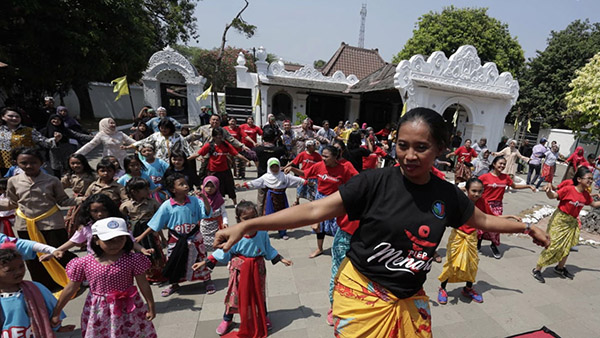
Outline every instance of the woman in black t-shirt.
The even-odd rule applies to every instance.
[[[362,172],[363,166],[363,157],[368,157],[373,151],[373,140],[369,138],[366,138],[366,142],[367,148],[361,148],[362,138],[361,131],[353,131],[349,136],[347,145],[347,149],[348,159],[359,173]]]
[[[400,168],[394,167],[364,172],[352,178],[335,193],[323,199],[293,207],[265,217],[256,218],[218,232],[214,243],[226,251],[247,232],[258,230],[292,229],[347,213],[350,220],[359,220],[360,224],[352,237],[346,260],[340,266],[334,289],[333,315],[336,323],[336,337],[359,337],[406,336],[431,337],[431,317],[427,297],[422,288],[433,260],[433,255],[447,226],[458,228],[464,224],[483,230],[510,233],[527,232],[536,244],[548,247],[549,239],[545,232],[535,227],[485,214],[477,209],[458,188],[430,174],[434,160],[446,147],[449,137],[443,118],[435,111],[425,108],[416,108],[404,115],[400,121],[397,134],[396,151]]]

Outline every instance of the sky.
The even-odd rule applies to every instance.
[[[328,0],[249,0],[250,4],[242,16],[248,23],[258,26],[255,36],[249,39],[231,29],[228,33],[228,45],[251,50],[260,46],[289,62],[309,64],[318,59],[328,60],[343,42],[357,47],[361,20],[360,13],[362,3],[367,3],[367,14],[365,28],[365,48],[377,48],[383,59],[389,62],[395,54],[399,52],[410,37],[420,16],[431,11],[441,12],[444,7],[451,5],[459,8],[470,7],[487,7],[489,15],[507,24],[511,35],[516,37],[524,50],[526,58],[534,57],[537,50],[544,50],[551,31],[560,31],[576,19],[588,19],[592,22],[600,22],[600,0],[484,0],[480,1],[466,0],[445,1],[441,0]],[[221,38],[225,24],[230,21],[244,5],[243,0],[201,0],[195,5],[199,37],[198,42],[188,42],[189,45],[210,49],[220,46]]]

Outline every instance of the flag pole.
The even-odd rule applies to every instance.
[[[129,94],[130,101],[132,112],[134,122],[136,118],[136,116],[133,101],[132,96],[132,92],[129,86],[129,83],[127,83],[127,86]]]

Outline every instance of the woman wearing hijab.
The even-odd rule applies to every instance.
[[[99,145],[103,145],[103,151],[102,156],[113,156],[117,158],[121,166],[124,167],[123,160],[127,154],[126,150],[122,149],[121,146],[134,144],[135,141],[124,133],[116,130],[116,122],[111,118],[105,118],[99,121],[99,131],[91,141],[75,152],[77,154],[85,155],[87,154]]]
[[[509,146],[505,148],[498,152],[492,152],[492,156],[496,157],[499,156],[503,156],[506,160],[506,166],[502,173],[509,175],[512,179],[515,175],[517,170],[517,158],[521,158],[524,161],[528,163],[530,158],[522,155],[516,147],[516,142],[514,139],[510,139],[507,143]]]
[[[83,128],[78,121],[74,118],[70,116],[69,116],[67,107],[63,106],[58,106],[56,110],[56,114],[60,116],[62,118],[64,126],[67,128],[71,130],[80,133],[87,134],[89,133],[85,130]]]
[[[490,168],[489,170],[491,164],[490,157],[491,152],[487,148],[485,149],[479,153],[478,157],[473,161],[474,168],[473,175],[474,177],[478,177],[489,172]]]
[[[49,149],[49,155],[50,165],[53,171],[54,175],[60,178],[63,172],[69,168],[68,166],[69,156],[77,150],[78,143],[83,144],[93,139],[92,136],[76,132],[64,126],[64,121],[61,115],[54,114],[50,116],[45,128],[41,130],[41,133],[44,137],[51,138],[57,133],[64,135],[60,140],[56,142],[56,147]]]
[[[186,157],[189,157],[193,152],[185,138],[181,134],[176,131],[176,125],[174,125],[170,119],[163,119],[159,122],[158,127],[159,131],[152,134],[146,138],[133,143],[129,148],[134,148],[142,146],[144,144],[152,144],[156,151],[156,157],[163,160],[168,163],[170,163],[170,155],[174,152],[180,152],[184,153]]]
[[[219,190],[220,183],[218,178],[214,176],[207,176],[203,181],[202,188],[203,192],[210,204],[212,211],[212,217],[203,219],[200,222],[200,229],[207,251],[214,251],[213,245],[215,237],[215,233],[220,229],[228,227],[228,218],[225,206],[225,201]]]
[[[571,179],[574,177],[578,167],[587,163],[587,160],[585,159],[584,150],[582,146],[578,146],[572,154],[567,158],[566,162],[568,166],[563,178],[563,182],[565,180]]]
[[[268,168],[265,174],[255,180],[243,183],[243,187],[247,189],[256,189],[265,188],[267,189],[266,198],[264,205],[264,215],[268,215],[289,207],[289,205],[285,191],[289,187],[298,187],[305,184],[305,180],[290,174],[285,174],[281,171],[279,159],[273,157],[268,160],[267,163]],[[288,238],[286,230],[279,230],[279,237],[287,241]],[[238,183],[237,187],[241,187]]]

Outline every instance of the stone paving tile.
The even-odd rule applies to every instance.
[[[600,311],[600,267],[598,263],[599,249],[585,246],[570,255],[567,265],[576,276],[574,281],[561,279],[554,275],[550,267],[545,270],[546,284],[539,284],[529,273],[535,265],[541,249],[533,245],[529,239],[513,236],[502,235],[503,259],[497,260],[490,256],[489,243],[484,241],[475,288],[484,296],[484,303],[477,304],[460,295],[461,284],[448,284],[449,303],[442,306],[437,304],[438,278],[444,264],[434,264],[423,287],[430,297],[434,338],[473,337],[503,337],[547,326],[564,338],[597,337],[600,330],[598,315]],[[333,330],[325,321],[329,306],[327,294],[331,265],[330,248],[332,238],[326,237],[324,247],[327,253],[314,259],[308,259],[308,255],[316,248],[316,240],[309,227],[289,231],[291,239],[286,241],[277,238],[275,233],[271,234],[271,244],[286,257],[294,261],[294,267],[285,267],[280,264],[273,266],[267,262],[267,305],[274,328],[269,337],[299,337],[306,338],[333,337]],[[181,291],[166,299],[160,296],[160,287],[152,286],[158,314],[154,321],[159,337],[218,337],[214,331],[222,319],[228,272],[226,266],[218,265],[212,275],[218,290],[214,295],[205,295],[203,283],[184,283]],[[505,214],[515,214],[535,204],[548,204],[556,207],[556,201],[549,201],[543,193],[533,193],[528,190],[505,195]],[[70,302],[65,309],[68,316],[63,323],[79,325],[79,319],[85,295]],[[447,231],[438,249],[445,261]],[[255,200],[255,192],[241,192],[239,198]],[[80,331],[67,334],[58,334],[59,338],[80,337]],[[295,192],[289,189],[287,199],[294,200]],[[239,316],[235,315],[234,322],[239,323]],[[228,212],[233,213],[233,209],[228,207]],[[254,175],[250,169],[249,176]]]

